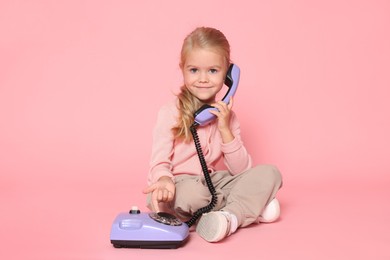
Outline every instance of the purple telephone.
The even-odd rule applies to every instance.
[[[202,126],[214,120],[217,117],[208,111],[216,108],[209,105],[204,105],[199,110],[194,113],[194,123],[190,128],[193,136],[195,145],[206,181],[208,187],[212,196],[210,204],[196,211],[191,219],[184,223],[174,216],[164,212],[154,213],[142,213],[135,206],[128,212],[120,213],[115,219],[112,225],[110,236],[111,242],[115,248],[125,247],[148,248],[178,248],[186,241],[189,234],[189,229],[203,213],[209,212],[214,206],[217,200],[215,189],[212,183],[196,131],[196,127],[200,125]],[[231,64],[226,75],[225,84],[229,89],[221,101],[228,103],[230,99],[236,92],[240,75],[240,70],[238,66]]]
[[[167,213],[160,212],[158,213],[142,213],[135,206],[128,212],[120,213],[115,219],[112,225],[110,237],[112,245],[116,248],[126,247],[145,248],[157,248],[161,249],[166,248],[177,248],[185,242],[189,232],[189,227],[174,216]]]

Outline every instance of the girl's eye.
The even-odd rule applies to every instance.
[[[192,73],[196,73],[198,70],[195,68],[191,68],[189,71]]]
[[[210,73],[213,74],[217,73],[219,71],[216,69],[210,69]]]

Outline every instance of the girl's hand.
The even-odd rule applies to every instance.
[[[151,193],[151,202],[153,210],[153,211],[158,212],[160,211],[159,206],[158,207],[159,202],[169,202],[173,200],[175,193],[175,186],[171,178],[166,176],[163,176],[155,183],[144,189],[142,192],[146,194]]]
[[[233,104],[233,98],[231,97],[229,102],[227,105],[226,103],[222,101],[218,101],[217,103],[211,104],[213,107],[217,108],[217,111],[213,110],[209,112],[217,116],[218,120],[218,130],[219,130],[221,134],[222,140],[224,143],[228,143],[234,139],[234,137],[230,129],[230,125],[231,111]]]

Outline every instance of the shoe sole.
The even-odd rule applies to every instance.
[[[200,219],[197,225],[196,230],[197,234],[207,241],[210,242],[216,242],[222,239],[226,236],[227,226],[228,222],[225,216],[214,212],[209,212],[211,213],[204,214]]]

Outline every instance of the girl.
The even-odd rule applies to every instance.
[[[227,104],[221,101],[216,102],[216,96],[223,86],[225,77],[230,63],[230,45],[223,33],[213,28],[202,27],[196,29],[185,38],[182,48],[180,66],[183,75],[184,85],[174,101],[162,107],[159,112],[156,126],[154,130],[150,170],[148,177],[148,186],[143,193],[148,194],[148,207],[153,211],[157,212],[161,211],[173,214],[184,221],[188,220],[196,210],[209,204],[211,200],[211,195],[205,182],[202,170],[189,128],[194,122],[194,112],[204,104],[208,104],[216,107],[218,111],[210,111],[218,118],[205,126],[198,127],[198,134],[201,145],[218,198],[216,205],[211,212],[202,215],[196,226],[196,232],[208,242],[217,242],[234,233],[238,227],[244,227],[254,223],[275,221],[280,215],[279,202],[274,198],[282,183],[280,172],[275,167],[268,165],[262,165],[253,167],[251,158],[241,141],[239,121],[232,110],[233,99]],[[216,166],[221,156],[228,170],[217,170]]]

